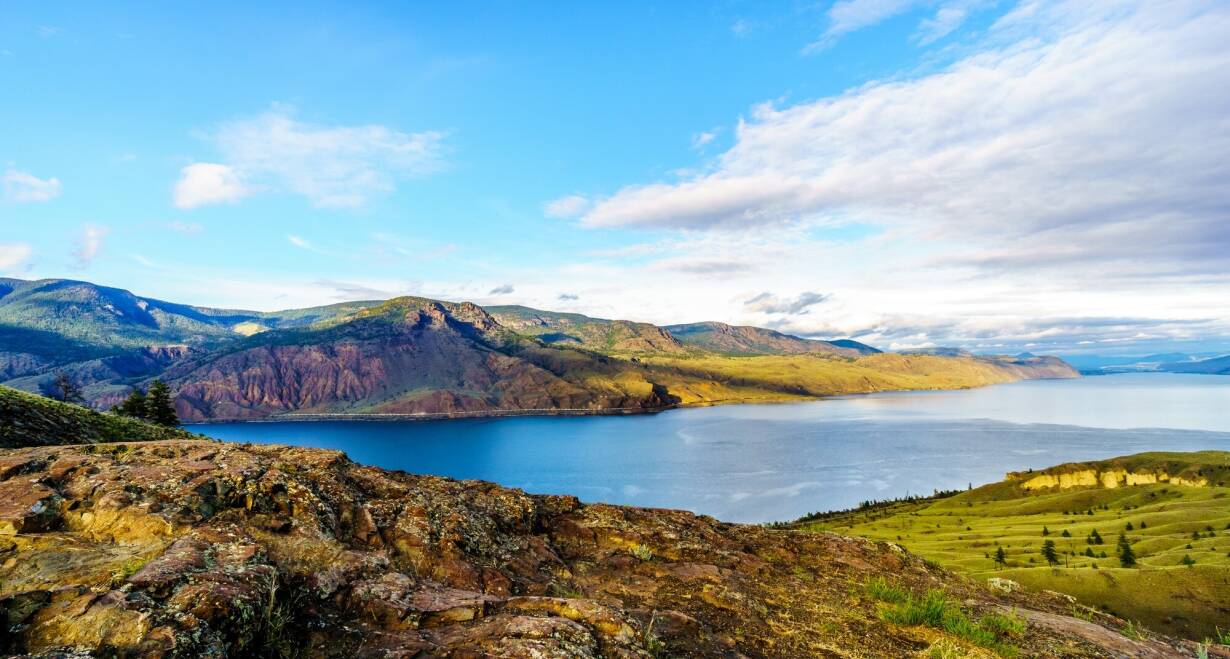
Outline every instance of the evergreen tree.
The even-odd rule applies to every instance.
[[[1188,554],[1185,554],[1181,561],[1181,563],[1189,568],[1194,565],[1196,561]]]
[[[153,380],[146,395],[146,419],[154,423],[165,426],[174,427],[180,424],[172,402],[169,388],[160,380]]]
[[[147,413],[146,396],[140,389],[134,389],[124,401],[113,407],[111,411],[117,414],[124,416],[143,419],[146,418]]]
[[[1125,529],[1129,531],[1133,530],[1133,525],[1130,521],[1126,523]]]
[[[1068,529],[1063,529],[1061,535],[1066,538],[1071,537],[1071,534]]]
[[[1006,566],[1006,554],[1002,546],[997,548],[994,559],[995,563],[1001,566]]]
[[[1056,550],[1054,541],[1048,540],[1043,543],[1041,551],[1042,556],[1047,560],[1048,564],[1052,565],[1056,565],[1060,562]]]
[[[1042,536],[1044,537],[1049,535],[1050,533],[1048,528],[1044,525],[1043,529],[1042,530]]]
[[[44,387],[44,393],[47,397],[67,403],[80,404],[84,402],[84,398],[81,388],[71,376],[62,371],[57,373],[56,377],[49,387]]]
[[[1117,552],[1122,567],[1128,568],[1136,565],[1136,557],[1129,541],[1124,533],[1121,533],[1117,544]]]
[[[1105,543],[1102,537],[1096,529],[1091,531],[1090,538],[1092,540],[1092,544],[1096,544],[1100,545]]]

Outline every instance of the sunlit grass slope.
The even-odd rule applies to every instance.
[[[801,524],[802,528],[831,531],[896,542],[927,558],[978,578],[1003,577],[1033,589],[1048,589],[1072,595],[1080,602],[1138,622],[1158,631],[1199,639],[1230,633],[1230,453],[1210,451],[1194,453],[1150,453],[1098,463],[1063,465],[1046,473],[1075,473],[1090,467],[1139,473],[1180,472],[1208,480],[1204,487],[1157,483],[1110,488],[1094,486],[1026,491],[1022,478],[988,485],[945,498],[864,508]],[[1137,558],[1137,567],[1121,568],[1116,545],[1121,532],[1126,535]],[[1061,562],[1053,568],[1042,556],[1041,547],[1048,540],[1053,541]],[[1004,549],[1006,565],[998,565],[994,558],[999,547]]]

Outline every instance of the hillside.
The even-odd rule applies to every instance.
[[[63,403],[5,387],[0,385],[0,448],[31,446],[128,441],[144,441],[194,438],[193,434],[181,430],[153,425],[139,420],[108,414],[99,413],[82,407]]]
[[[489,308],[411,297],[269,313],[212,309],[167,303],[84,282],[4,280],[0,298],[0,382],[30,392],[41,392],[59,372],[78,381],[91,405],[105,410],[157,377],[169,382],[177,393],[177,408],[184,421],[263,418],[290,413],[313,415],[476,415],[522,413],[615,413],[653,411],[673,406],[799,400],[821,396],[903,389],[965,388],[1035,377],[1074,377],[1076,373],[1054,358],[888,356],[856,342],[813,341],[758,328],[705,323],[681,328],[682,341],[667,329],[648,324],[510,306]]]
[[[1075,596],[1082,603],[1136,621],[1158,631],[1202,640],[1230,630],[1230,505],[1230,452],[1207,451],[1192,453],[1147,453],[1095,462],[1067,464],[1039,471],[1010,473],[1005,480],[944,498],[875,506],[823,516],[796,525],[801,528],[832,531],[897,542],[927,558],[974,577],[1010,579],[1032,590],[1050,589]],[[1125,533],[1139,562],[1135,568],[1123,568],[1115,555],[1119,533]],[[1051,569],[1039,553],[1043,541],[1054,540],[1062,563]],[[1006,565],[999,566],[993,558],[998,547],[1005,549]]]
[[[612,355],[632,355],[646,353],[680,354],[684,352],[684,347],[671,333],[651,324],[620,320],[599,319],[578,314],[549,312],[521,306],[494,306],[485,308],[500,324],[518,333],[534,337],[548,344],[563,344]]]
[[[1078,610],[1059,595],[997,592],[929,564],[889,544],[821,534],[728,524],[684,512],[585,504],[570,496],[535,496],[481,482],[412,475],[359,466],[335,451],[201,441],[0,449],[0,613],[6,621],[0,653],[72,656],[291,656],[374,657],[406,656],[591,658],[716,657],[774,658],[899,656],[1146,657],[1192,656],[1196,645],[1136,631],[1120,619]]]
[[[1207,374],[1230,375],[1230,355],[1202,360],[1165,363],[1159,366],[1159,370],[1178,373],[1196,373]]]
[[[851,340],[843,340],[839,343],[801,338],[762,328],[746,326],[736,326],[715,322],[690,323],[665,327],[682,344],[725,355],[747,356],[752,355],[781,355],[815,353],[827,353],[845,356],[855,356],[881,352],[876,349]]]

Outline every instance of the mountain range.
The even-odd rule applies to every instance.
[[[807,399],[827,395],[902,389],[962,388],[1029,378],[1078,376],[1067,364],[1055,357],[891,354],[849,339],[825,341],[792,336],[768,329],[709,322],[666,326],[509,306],[490,307],[410,297],[271,312],[210,308],[162,301],[83,281],[0,279],[0,382],[19,389],[40,392],[62,371],[80,383],[90,406],[106,409],[157,377],[172,385],[180,417],[188,421],[263,418],[286,414],[345,415],[451,415],[521,413],[602,413],[649,411],[672,406]]]
[[[1135,372],[1158,372],[1230,375],[1230,356],[1217,353],[1205,353],[1191,354],[1179,352],[1172,352],[1138,356],[1110,356],[1088,355],[1065,357],[1065,360],[1085,374],[1094,375]]]

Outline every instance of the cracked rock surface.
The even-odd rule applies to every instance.
[[[1193,656],[1192,646],[1164,638],[1130,639],[1114,631],[1114,619],[1076,620],[1061,596],[996,591],[933,567],[893,545],[837,536],[730,524],[685,512],[583,504],[574,497],[533,495],[483,482],[403,474],[355,464],[338,451],[177,440],[0,450],[0,653],[64,656],[70,653],[103,656],[532,657],[923,657],[938,641],[963,643],[933,628],[892,626],[877,615],[878,603],[863,595],[862,583],[876,575],[915,591],[942,587],[970,613],[1016,611],[1029,627],[1018,643],[1021,656]],[[971,656],[991,656],[971,646]]]

